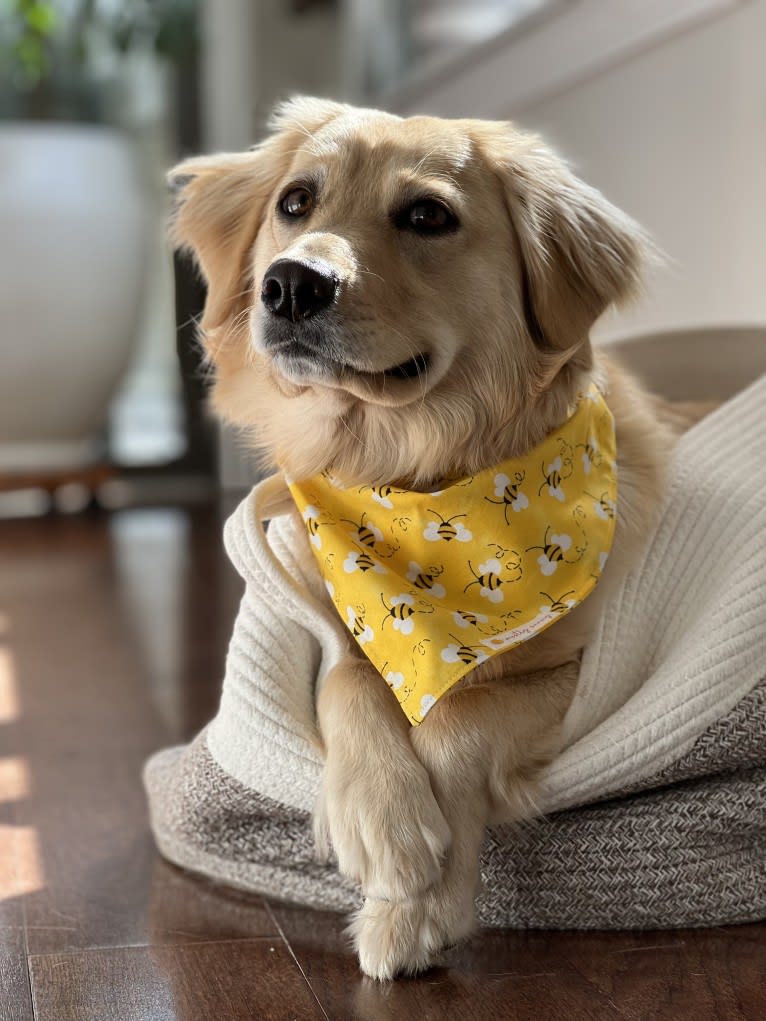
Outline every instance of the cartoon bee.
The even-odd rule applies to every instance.
[[[415,609],[415,598],[407,593],[402,593],[396,596],[391,597],[391,607],[387,604],[383,595],[379,596],[387,612],[383,619],[381,626],[382,628],[388,619],[392,620],[394,629],[407,636],[412,633],[415,625],[412,617],[417,613],[433,613],[433,607],[425,608],[427,604],[421,603],[424,608]]]
[[[483,497],[486,501],[503,507],[506,524],[509,524],[508,515],[508,507],[512,508],[517,513],[529,506],[528,497],[519,490],[525,478],[525,472],[516,472],[512,480],[505,474],[496,474],[494,481],[494,495],[500,499],[493,499],[489,497]]]
[[[309,539],[312,545],[317,549],[322,549],[322,541],[319,531],[320,527],[324,524],[332,524],[334,520],[325,515],[314,505],[308,505],[303,512],[303,519],[306,525],[309,535]]]
[[[351,534],[353,538],[361,544],[371,549],[375,548],[376,544],[383,541],[383,532],[367,519],[366,513],[363,513],[358,523],[348,519],[341,519],[342,522],[352,525],[354,530]]]
[[[396,694],[398,700],[401,701],[412,692],[412,683],[407,684],[405,674],[401,671],[391,669],[391,665],[387,659],[380,669],[380,673],[388,685]]]
[[[421,696],[419,707],[419,714],[422,720],[426,715],[436,702],[437,700],[433,694],[428,693]]]
[[[509,560],[504,565],[498,556],[490,559],[483,563],[478,565],[478,572],[469,560],[468,566],[475,579],[466,585],[464,592],[474,585],[480,585],[480,595],[494,603],[501,603],[505,597],[501,589],[504,584],[518,580],[521,576],[521,565],[520,560]],[[505,569],[512,573],[515,577],[502,578],[501,573]]]
[[[363,573],[372,570],[377,573],[383,574],[387,573],[387,569],[365,550],[359,550],[355,551],[350,551],[345,558],[343,565],[345,573],[350,574],[358,570]]]
[[[481,625],[487,625],[490,619],[483,614],[460,610],[458,610],[452,613],[453,620],[458,627],[465,629],[471,626],[481,629]]]
[[[395,671],[387,669],[389,664],[387,660],[381,669],[381,673],[389,686],[395,691],[397,692],[402,689],[405,683],[405,675],[400,671]]]
[[[576,449],[582,449],[582,454],[583,468],[585,475],[589,474],[593,466],[599,467],[602,462],[602,455],[594,438],[590,437],[586,443],[582,444],[577,444]]]
[[[390,498],[394,491],[394,487],[385,484],[380,486],[365,486],[360,488],[360,493],[369,489],[373,500],[380,504],[387,509],[393,509],[394,504]]]
[[[462,522],[454,523],[458,518],[466,517],[466,514],[458,514],[446,519],[433,510],[429,508],[429,512],[440,520],[429,522],[423,533],[423,537],[429,541],[441,541],[450,542],[456,539],[460,542],[469,542],[473,537],[471,531],[466,528]]]
[[[578,547],[576,551],[579,555],[573,559],[564,555],[572,548],[573,538],[566,534],[556,534],[551,532],[551,526],[547,526],[545,534],[544,545],[528,547],[526,551],[541,550],[541,554],[537,559],[542,574],[548,576],[555,572],[560,562],[573,563],[580,559],[584,550]]]
[[[616,504],[614,500],[610,498],[607,492],[602,493],[600,497],[596,497],[586,491],[586,495],[590,497],[594,502],[594,510],[597,516],[603,520],[613,520],[616,516]]]
[[[475,666],[487,660],[488,656],[480,646],[466,644],[450,633],[449,637],[453,638],[454,642],[441,650],[441,657],[443,661],[450,663],[461,662],[466,665]]]
[[[572,448],[563,439],[559,439],[560,454],[549,464],[542,463],[542,470],[543,480],[538,491],[538,497],[543,491],[547,486],[548,494],[562,503],[566,497],[560,484],[572,475],[573,469]]]
[[[544,605],[540,607],[540,613],[553,614],[561,614],[572,608],[576,604],[576,600],[566,598],[573,595],[575,590],[570,590],[556,599],[542,590],[539,594],[549,600],[549,605]]]
[[[347,624],[358,644],[362,645],[374,639],[374,630],[365,622],[365,615],[366,611],[364,605],[359,605],[355,608],[350,605],[346,607],[346,614]]]
[[[334,488],[340,490],[345,490],[346,486],[343,480],[328,471],[326,471],[321,474],[328,484]]]
[[[444,586],[435,580],[442,574],[444,570],[443,566],[431,566],[427,569],[422,568],[417,562],[411,561],[409,567],[406,577],[415,587],[428,592],[436,598],[443,599],[446,595],[446,590]]]

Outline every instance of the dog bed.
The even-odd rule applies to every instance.
[[[488,829],[481,858],[482,890],[477,904],[480,923],[494,926],[570,928],[676,927],[750,921],[766,916],[766,461],[766,375],[687,432],[675,451],[662,517],[640,566],[629,576],[584,655],[576,694],[564,722],[565,748],[545,773],[544,819],[528,827]],[[225,883],[315,907],[345,911],[360,905],[360,891],[314,854],[310,815],[318,792],[321,758],[314,706],[315,686],[342,654],[343,623],[311,589],[306,567],[293,557],[284,483],[277,476],[258,484],[226,524],[226,551],[247,584],[228,653],[222,698],[217,716],[189,745],[162,750],[150,759],[144,771],[153,831],[160,850],[172,862]]]

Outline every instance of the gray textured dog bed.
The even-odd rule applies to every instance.
[[[734,397],[688,433],[677,449],[664,513],[641,566],[628,579],[584,656],[577,692],[565,722],[566,748],[546,772],[546,818],[531,827],[489,830],[482,853],[483,890],[478,901],[479,920],[487,925],[537,927],[669,927],[755,920],[766,916],[766,463],[762,446],[766,428],[766,376]],[[159,751],[146,765],[145,778],[155,836],[162,853],[176,864],[243,888],[318,907],[343,910],[358,906],[361,894],[332,867],[315,861],[310,819],[321,767],[313,705],[315,686],[340,655],[342,623],[319,602],[290,552],[289,519],[278,514],[284,492],[278,479],[259,485],[226,525],[227,550],[248,584],[231,642],[220,709],[214,721],[188,746]],[[710,345],[706,365],[718,358],[726,396],[766,367],[763,341],[751,344],[732,377],[732,352]],[[266,540],[259,518],[275,515]]]

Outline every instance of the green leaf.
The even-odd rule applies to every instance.
[[[24,14],[28,27],[32,30],[43,36],[49,36],[58,25],[58,17],[57,13],[51,4],[35,2],[25,10]]]

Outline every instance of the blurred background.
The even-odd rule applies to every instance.
[[[509,118],[544,133],[586,178],[646,226],[670,259],[639,306],[599,323],[598,339],[618,339],[673,330],[762,327],[766,319],[763,243],[766,227],[763,167],[766,162],[766,0],[302,0],[3,0],[0,48],[0,514],[75,512],[97,499],[107,507],[152,500],[191,502],[252,483],[254,467],[234,436],[221,433],[205,412],[205,376],[193,330],[205,296],[189,264],[172,259],[163,239],[166,210],[164,171],[182,154],[247,147],[260,138],[274,101],[300,91],[406,112]]]

